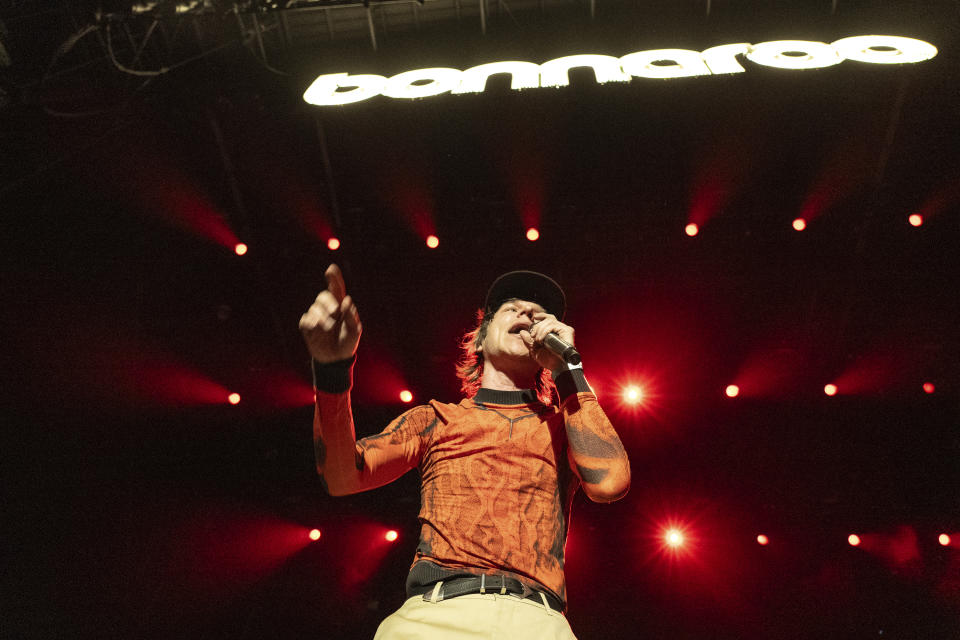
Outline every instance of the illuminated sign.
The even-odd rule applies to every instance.
[[[715,46],[701,52],[684,49],[659,49],[631,53],[619,58],[606,55],[586,54],[561,57],[538,65],[530,62],[507,61],[484,64],[461,71],[453,68],[426,68],[404,72],[389,78],[380,75],[337,73],[320,75],[304,93],[304,101],[321,106],[350,104],[381,95],[397,99],[423,98],[447,93],[462,94],[483,92],[490,75],[510,74],[511,88],[516,90],[569,85],[569,69],[585,67],[591,68],[598,83],[628,82],[635,77],[660,79],[738,73],[746,71],[736,58],[742,54],[757,65],[787,69],[809,69],[833,66],[847,60],[878,64],[899,64],[920,62],[933,58],[938,51],[931,43],[909,37],[882,35],[868,35],[843,38],[832,43],[796,40],[769,41],[757,44],[741,43]]]

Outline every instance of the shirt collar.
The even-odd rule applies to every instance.
[[[516,405],[521,405],[539,403],[539,399],[535,390],[531,389],[509,391],[480,388],[472,400],[479,404]]]

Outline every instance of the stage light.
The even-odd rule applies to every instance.
[[[385,533],[384,537],[386,541],[391,542],[398,540],[398,532],[394,530],[390,530]]]
[[[635,405],[643,402],[644,393],[641,387],[634,385],[628,385],[623,391],[623,398],[626,403]]]
[[[731,384],[726,387],[725,392],[728,397],[733,398],[739,395],[740,390],[738,386]]]
[[[248,251],[247,245],[243,243],[237,243],[234,248],[236,255],[241,256],[245,255]]]
[[[923,389],[925,393],[929,394],[933,394],[935,391],[935,386],[933,383],[929,382],[925,382],[923,385]]]
[[[849,544],[852,546],[858,546],[861,544],[861,540],[859,536],[855,534],[850,534],[847,539]]]
[[[824,388],[824,393],[829,396],[834,396],[837,394],[838,390],[837,386],[833,384],[827,384]]]
[[[664,535],[664,541],[668,546],[676,549],[682,546],[685,540],[683,533],[677,529],[668,529]]]
[[[539,232],[536,228],[532,227],[526,230],[526,237],[529,241],[533,242],[538,240],[540,236]]]
[[[228,397],[228,402],[232,405],[236,405],[240,403],[241,399],[240,394],[236,393],[231,393]]]
[[[792,227],[797,231],[801,231],[805,230],[806,226],[806,221],[802,218],[798,218],[792,221]]]
[[[694,223],[691,223],[685,226],[685,232],[688,236],[692,237],[697,235],[699,231],[698,225]]]
[[[943,546],[949,546],[951,543],[951,538],[948,534],[944,533],[939,535],[938,542]]]
[[[915,227],[920,227],[923,223],[923,217],[919,214],[913,214],[908,217],[909,224]]]
[[[410,403],[413,399],[413,394],[408,390],[402,390],[399,394],[400,400],[405,403]]]
[[[312,529],[309,533],[309,538],[314,541],[320,540],[321,536],[321,531],[318,529]]]
[[[335,251],[339,249],[341,245],[341,243],[339,239],[335,237],[328,238],[327,244],[328,250]]]
[[[433,235],[429,235],[426,239],[426,244],[429,248],[434,249],[439,246],[439,240],[437,236]]]
[[[763,534],[761,534],[756,537],[757,541],[761,546],[765,546],[769,544],[769,537]]]

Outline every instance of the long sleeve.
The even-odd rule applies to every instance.
[[[375,488],[391,482],[418,465],[436,417],[431,406],[422,406],[414,408],[396,418],[379,434],[356,441],[350,396],[353,359],[336,363],[324,364],[313,363],[316,398],[313,432],[317,469],[331,495],[345,495]]]
[[[571,468],[581,481],[584,491],[591,500],[598,502],[611,502],[619,499],[625,495],[630,485],[631,475],[628,457],[617,433],[586,382],[581,369],[573,369],[559,375],[556,380],[568,443],[568,458]]]

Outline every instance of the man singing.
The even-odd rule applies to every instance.
[[[347,291],[340,269],[332,264],[326,271],[327,289],[320,293],[299,324],[312,357],[316,390],[314,438],[318,469],[330,494],[339,496],[380,487],[416,467],[421,475],[420,541],[406,582],[407,602],[381,623],[374,640],[515,638],[575,639],[565,616],[564,550],[571,500],[580,486],[592,501],[609,502],[622,498],[630,486],[630,470],[626,451],[578,366],[570,365],[543,344],[550,333],[574,345],[574,329],[563,323],[566,297],[558,284],[547,276],[526,270],[506,273],[494,282],[478,315],[478,326],[464,337],[458,372],[466,397],[455,405],[432,400],[399,416],[379,434],[356,441],[350,402],[353,363],[362,328],[357,308]]]

